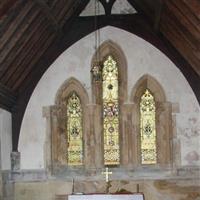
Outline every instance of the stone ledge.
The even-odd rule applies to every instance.
[[[177,169],[177,176],[195,176],[199,178],[200,180],[200,167],[196,167],[192,166],[190,167],[185,167]]]
[[[131,181],[147,179],[145,180],[150,180],[177,179],[192,179],[197,180],[195,179],[200,179],[200,168],[198,167],[190,166],[192,167],[186,167],[180,168],[176,170],[167,169],[149,169],[145,168],[132,170],[128,169],[117,168],[113,168],[109,169],[114,173],[111,177],[112,180],[118,180],[122,179]],[[12,172],[13,171],[2,171],[2,174],[3,182],[7,181],[16,182],[24,182],[29,181],[33,182],[35,181],[56,180],[70,181],[71,182],[74,177],[78,177],[77,180],[82,181],[86,180],[91,181],[98,181],[96,180],[103,181],[104,179],[105,178],[101,175],[102,169],[90,170],[83,170],[82,173],[77,173],[77,171],[72,169],[63,172],[58,176],[52,175],[48,175],[47,171],[45,170],[20,170]]]

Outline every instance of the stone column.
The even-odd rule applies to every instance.
[[[8,112],[2,109],[0,109],[0,199],[8,200],[12,200],[14,199],[13,192],[13,184],[10,180],[10,173],[11,165],[10,154],[12,151],[12,126],[11,113]]]
[[[134,128],[133,126],[132,117],[134,110],[134,104],[123,104],[121,108],[121,126],[120,130],[121,136],[120,134],[121,152],[121,165],[124,167],[132,167],[133,165],[134,156],[135,146]]]
[[[95,113],[94,115],[95,106],[97,105],[93,104],[88,104],[86,107],[85,117],[84,121],[85,131],[84,139],[85,159],[85,167],[88,169],[95,168],[95,154],[96,150],[95,137],[95,133],[94,129],[95,129],[94,119]]]
[[[158,162],[161,167],[167,168],[171,168],[172,160],[172,152],[171,154],[172,148],[171,149],[170,144],[172,137],[172,117],[171,113],[172,113],[171,107],[171,103],[166,102],[164,103],[157,103],[156,107],[157,109],[156,117],[157,117],[156,121],[157,133],[157,148]]]
[[[94,136],[95,142],[95,164],[96,168],[102,168],[104,164],[103,159],[103,135],[102,118],[102,109],[101,105],[95,105],[94,111],[94,115],[91,122],[94,124],[94,130],[95,138]]]
[[[52,158],[51,151],[52,153],[51,148],[51,127],[52,129],[51,124],[51,106],[47,107],[43,107],[43,117],[46,118],[46,128],[44,148],[44,155],[45,167],[49,176],[50,175],[52,174],[52,165],[51,156]]]
[[[170,147],[172,150],[172,161],[173,173],[175,174],[177,173],[177,169],[180,168],[181,164],[181,144],[180,140],[177,135],[176,114],[180,112],[179,104],[177,103],[172,103],[172,135]]]
[[[20,152],[11,152],[11,169],[12,171],[16,171],[20,170]]]

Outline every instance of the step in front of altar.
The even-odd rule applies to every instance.
[[[136,193],[134,194],[99,194],[79,195],[58,195],[56,196],[56,200],[144,200],[144,197],[142,193]]]

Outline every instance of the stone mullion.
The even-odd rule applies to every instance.
[[[127,128],[126,111],[126,107],[127,106],[123,105],[119,108],[121,109],[120,112],[120,135],[119,139],[120,143],[120,158],[121,156],[120,162],[122,163],[120,163],[122,167],[123,167],[127,166],[128,162],[128,143],[127,132]]]
[[[138,104],[134,103],[136,104],[132,104],[132,113],[130,113],[131,119],[132,125],[131,123],[132,129],[131,138],[132,138],[130,142],[130,147],[131,151],[130,156],[130,162],[134,169],[140,165],[140,154],[141,156],[140,149],[140,129],[139,112],[139,108]]]
[[[135,132],[134,125],[134,121],[133,116],[136,111],[135,105],[133,104],[129,104],[127,110],[127,119],[129,123],[129,140],[128,138],[129,143],[128,147],[129,153],[129,164],[132,168],[133,167],[136,165],[137,157],[137,145],[138,147],[137,140],[137,132]]]
[[[84,163],[86,169],[95,168],[95,147],[94,136],[95,138],[94,129],[94,125],[95,125],[93,121],[94,117],[94,113],[95,105],[93,104],[87,104],[89,105],[85,106],[84,121],[85,126],[84,127]]]
[[[171,158],[172,159],[170,147],[171,139],[172,139],[170,135],[172,131],[170,127],[171,127],[172,122],[171,115],[171,107],[169,103],[157,103],[156,107],[157,107],[156,115],[157,133],[157,146],[158,164],[160,166],[166,168],[170,167],[170,165],[172,162]]]
[[[176,118],[176,114],[180,112],[179,104],[177,103],[172,103],[172,128],[171,133],[172,131],[171,140],[171,145],[172,153],[171,151],[172,157],[172,164],[173,170],[176,174],[177,169],[180,167],[181,163],[181,156],[180,154],[181,150],[181,146],[180,139],[178,139],[177,134]]]
[[[103,146],[104,148],[103,129],[102,123],[103,125],[102,110],[102,106],[97,104],[94,108],[94,115],[92,119],[94,126],[94,135],[95,153],[95,164],[96,168],[102,168],[104,165],[104,153]]]
[[[120,139],[121,143],[121,163],[122,167],[132,167],[133,163],[133,150],[134,145],[133,136],[133,130],[132,121],[133,105],[131,104],[124,104],[121,108],[121,135]]]
[[[172,152],[173,154],[173,137],[172,120],[172,104],[170,102],[166,102],[164,103],[165,111],[165,115],[168,120],[167,119],[166,128],[166,142],[167,150],[166,155],[165,162],[170,169],[171,169],[173,163],[172,161],[173,157]]]
[[[52,111],[54,107],[55,106],[51,106],[49,107],[44,107],[43,110],[43,117],[47,118],[46,119],[46,135],[44,145],[44,156],[45,160],[44,158],[45,163],[44,163],[48,173],[52,174],[52,163],[53,157],[52,153],[53,155],[52,138]]]

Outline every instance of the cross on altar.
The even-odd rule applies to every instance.
[[[111,173],[113,172],[109,171],[108,167],[106,167],[106,171],[101,173],[106,176],[106,182],[109,182],[109,175],[113,174]]]

